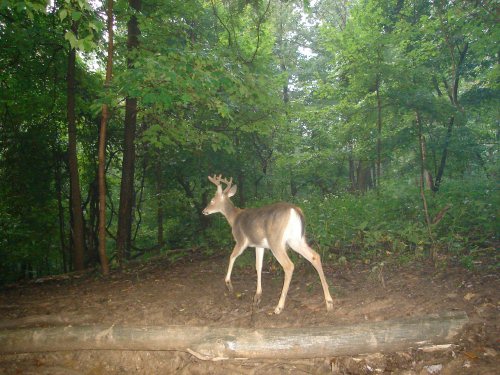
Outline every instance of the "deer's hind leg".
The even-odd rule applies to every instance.
[[[331,311],[333,308],[333,300],[330,294],[328,283],[327,283],[322,266],[321,259],[320,255],[309,246],[306,241],[304,237],[299,240],[289,242],[290,247],[309,261],[314,267],[318,272],[324,293],[325,300],[327,311]]]

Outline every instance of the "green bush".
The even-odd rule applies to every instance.
[[[389,257],[401,262],[422,258],[436,253],[442,256],[455,258],[462,265],[469,268],[473,267],[475,259],[483,253],[480,249],[490,248],[498,233],[495,208],[500,203],[492,182],[485,179],[471,179],[447,180],[438,193],[426,192],[431,222],[444,208],[448,208],[440,221],[431,225],[432,239],[426,224],[419,188],[414,184],[387,183],[377,189],[358,195],[347,192],[322,196],[316,195],[306,198],[299,198],[292,202],[302,208],[305,214],[308,241],[325,259],[336,262],[357,259],[377,261],[381,258]],[[210,226],[200,233],[199,244],[203,247],[213,249],[231,249],[234,243],[229,225],[221,215],[212,218]],[[248,206],[256,207],[271,203],[270,199],[251,202]]]
[[[434,238],[430,238],[425,219],[418,187],[413,185],[387,184],[374,191],[370,191],[363,195],[356,195],[346,192],[341,194],[298,200],[297,204],[302,207],[306,215],[308,237],[310,242],[319,247],[322,253],[335,252],[355,258],[395,254],[401,256],[421,256],[429,253],[431,247],[443,251],[448,255],[468,255],[476,247],[485,247],[494,240],[498,229],[495,208],[499,206],[498,197],[490,181],[474,179],[455,181],[447,181],[438,193],[426,192],[431,220],[445,208],[450,207],[440,221],[430,226]]]

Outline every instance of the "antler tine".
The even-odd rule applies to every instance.
[[[212,176],[208,176],[209,181],[211,181],[214,185],[219,186],[221,182],[220,179],[221,179],[221,175],[218,176],[214,174],[213,178]]]
[[[227,185],[225,189],[224,188],[224,193],[228,192],[232,185],[232,182],[233,178],[231,177],[228,181],[225,177],[223,180],[220,181],[226,184]]]
[[[232,176],[229,180],[226,178],[222,178],[222,174],[218,175],[218,176],[214,174],[214,176],[208,176],[208,178],[214,185],[219,186],[223,183],[227,185],[225,189],[224,190],[224,194],[227,190],[228,192],[232,185]]]

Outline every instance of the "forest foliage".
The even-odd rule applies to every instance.
[[[222,216],[206,218],[200,213],[215,191],[206,176],[217,173],[233,178],[239,189],[234,203],[243,208],[282,200],[298,204],[306,213],[308,238],[327,263],[340,264],[357,258],[376,263],[428,257],[442,264],[456,260],[469,269],[485,258],[496,267],[498,238],[498,178],[500,29],[495,1],[352,0],[285,1],[281,0],[140,0],[114,0],[113,76],[109,85],[105,85],[105,62],[109,38],[106,32],[106,3],[83,0],[2,0],[0,8],[0,283],[98,266],[99,189],[97,180],[99,132],[103,103],[111,110],[106,131],[106,223],[106,253],[112,267],[120,267],[133,259],[163,253],[172,258],[191,254],[170,250],[193,249],[203,254],[228,253],[232,247],[231,231]]]

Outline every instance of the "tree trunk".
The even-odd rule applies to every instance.
[[[425,192],[424,182],[425,176],[425,147],[424,138],[422,132],[422,125],[420,115],[418,111],[416,113],[416,120],[418,132],[418,136],[420,156],[420,180],[419,178],[420,193],[422,201],[424,211],[426,226],[427,227],[430,239],[433,240],[433,237],[431,228],[431,224]]]
[[[169,350],[186,351],[200,359],[215,360],[234,358],[311,358],[363,354],[367,353],[403,351],[413,347],[450,343],[468,321],[466,312],[450,312],[439,315],[432,315],[407,319],[377,322],[366,322],[354,325],[296,328],[268,328],[262,329],[176,326],[158,327],[82,326],[67,326],[63,327],[7,329],[0,331],[0,353],[40,352],[78,350]]]
[[[130,254],[132,223],[132,214],[134,187],[135,161],[135,139],[137,119],[137,98],[127,97],[125,107],[124,140],[123,149],[122,177],[121,182],[120,199],[116,248],[118,261],[121,267],[123,262]],[[133,64],[134,60],[131,55],[138,48],[140,31],[136,15],[132,15],[129,20],[127,25],[128,29],[127,46],[129,56],[127,60],[128,69],[133,69]],[[129,0],[129,4],[135,11],[139,11],[141,7],[141,0]]]
[[[101,262],[102,272],[106,276],[109,272],[109,267],[106,254],[106,196],[105,173],[105,160],[106,126],[109,114],[107,105],[103,105],[102,110],[102,116],[100,128],[98,157],[99,161],[98,172],[99,202],[99,241],[98,245],[99,257]]]
[[[355,163],[353,158],[352,151],[349,154],[349,176],[350,186],[350,190],[353,194],[356,191],[357,187],[357,183],[355,173]]]
[[[136,125],[137,99],[133,98],[127,98],[125,108],[125,123],[124,136],[123,153],[122,174],[120,196],[118,223],[117,241],[116,245],[118,261],[121,265],[130,253],[131,239],[133,199],[134,189],[135,159],[135,139]]]
[[[68,157],[71,195],[72,227],[72,234],[73,266],[75,270],[83,270],[85,266],[84,261],[85,248],[84,241],[84,228],[80,186],[78,167],[76,136],[76,127],[75,100],[76,78],[75,72],[76,68],[76,50],[72,47],[69,52],[68,60],[67,81],[67,109],[68,131]],[[71,30],[76,36],[77,30],[77,24],[72,22]]]
[[[367,191],[370,186],[371,182],[371,178],[370,167],[367,163],[361,160],[360,160],[358,164],[358,166],[356,172],[357,178],[356,176],[357,184],[357,190],[363,193]]]
[[[157,242],[160,247],[163,247],[164,243],[164,228],[163,226],[164,218],[163,199],[162,194],[163,190],[162,177],[162,169],[161,160],[159,156],[155,164],[156,191],[157,205]]]
[[[425,190],[430,190],[434,191],[434,186],[433,182],[432,175],[427,168],[427,148],[425,136],[423,134],[421,124],[419,124],[419,139],[421,159],[421,163],[423,167],[423,180],[424,184],[423,186]],[[418,120],[420,121],[420,117]]]
[[[454,126],[455,117],[451,116],[447,127],[447,131],[444,144],[440,163],[438,171],[436,177],[434,186],[433,191],[437,192],[439,190],[443,175],[446,164],[447,158],[448,148],[451,140],[452,132],[453,124]]]
[[[68,240],[68,261],[69,269],[70,271],[74,269],[74,238],[73,231],[74,225],[72,205],[72,196],[71,179],[70,182],[70,190],[68,196],[69,218],[69,222],[70,234]],[[69,161],[68,163],[68,172],[69,170]]]
[[[97,180],[93,180],[89,186],[88,211],[87,232],[86,230],[87,238],[87,246],[89,261],[90,264],[96,264],[100,262],[98,246],[99,246],[99,192]]]
[[[284,37],[286,32],[284,29],[284,22],[282,17],[287,14],[288,10],[287,4],[283,4],[283,2],[279,2],[278,5],[278,24],[277,47],[277,54],[279,59],[280,71],[285,74],[287,78],[285,82],[282,87],[282,99],[285,106],[285,111],[288,112],[287,106],[290,100],[289,93],[289,82],[287,70],[287,65],[285,59],[286,54],[285,49],[286,48],[285,43]]]
[[[457,45],[453,44],[452,38],[446,33],[444,37],[449,48],[452,64],[452,77],[451,88],[446,81],[444,82],[448,92],[448,96],[452,105],[460,112],[464,112],[459,102],[458,96],[461,73],[461,69],[468,51],[469,45],[466,41],[461,51]],[[451,140],[452,132],[456,116],[452,115],[447,126],[447,131],[443,148],[441,160],[438,172],[437,171],[434,187],[435,193],[439,190],[446,164],[448,149]],[[459,58],[456,62],[454,49],[457,49],[459,53]]]
[[[431,171],[430,173],[428,169],[424,169],[424,175],[425,185],[426,189],[434,191],[434,185],[432,176]]]
[[[382,109],[380,93],[380,77],[377,76],[376,88],[377,108],[377,154],[376,171],[375,186],[380,185],[381,169],[381,142],[382,120]]]
[[[60,157],[59,152],[56,156],[57,159],[55,169],[55,185],[57,197],[58,207],[59,230],[60,248],[61,252],[62,268],[63,272],[66,273],[68,272],[68,265],[67,248],[65,238],[66,238],[65,227],[64,212],[62,200],[62,177],[60,161]]]
[[[109,266],[106,253],[106,196],[105,173],[105,161],[106,133],[107,123],[109,116],[109,109],[106,103],[102,107],[102,114],[99,135],[98,160],[98,176],[99,198],[99,256],[101,261],[102,273],[105,275],[109,274]],[[113,0],[108,0],[107,15],[108,46],[105,84],[105,88],[108,88],[110,84],[112,75],[113,53]]]

